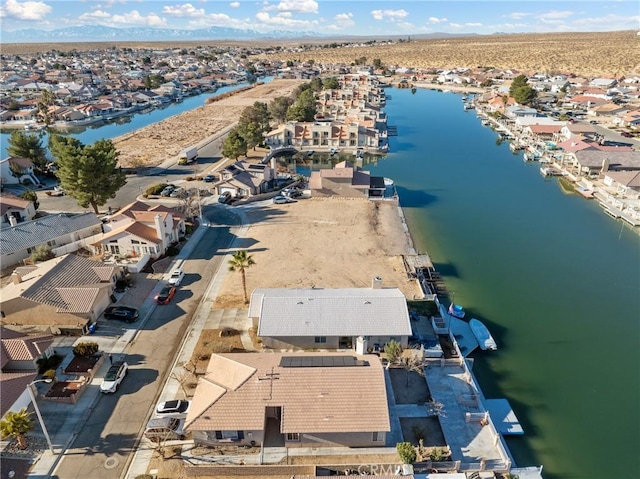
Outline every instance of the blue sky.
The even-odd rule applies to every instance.
[[[505,33],[640,30],[640,4],[639,0],[579,1],[511,1],[447,0],[429,1],[357,0],[345,1],[323,0],[237,1],[203,0],[182,1],[160,0],[0,0],[0,21],[3,30],[10,31],[27,28],[50,30],[71,26],[88,25],[102,25],[114,27],[146,27],[192,29],[216,26],[255,30],[265,32],[273,30],[308,31],[325,34],[380,35],[431,33],[436,32],[489,34],[499,32]]]

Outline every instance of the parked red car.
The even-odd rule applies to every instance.
[[[155,298],[158,304],[168,304],[176,293],[176,287],[171,285],[165,285],[162,289],[158,295]]]

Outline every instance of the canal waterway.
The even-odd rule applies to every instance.
[[[112,139],[181,113],[204,105],[207,99],[247,86],[247,82],[238,84],[222,87],[213,92],[185,98],[182,102],[169,104],[166,106],[135,114],[130,116],[119,118],[109,122],[86,126],[70,130],[60,130],[60,133],[75,137],[85,144],[90,144],[103,138]],[[11,130],[3,130],[0,134],[0,138],[2,159],[8,157],[7,148]],[[43,143],[46,147],[48,143],[47,133],[43,131]],[[271,81],[274,77],[267,77],[259,80],[264,83]]]
[[[394,179],[417,251],[428,251],[456,302],[487,325],[500,346],[498,352],[475,354],[474,370],[487,398],[507,397],[526,431],[524,436],[507,440],[518,465],[543,465],[546,479],[565,478],[640,477],[640,239],[628,227],[604,214],[595,202],[563,193],[555,179],[542,179],[538,164],[522,162],[522,155],[512,155],[507,143],[496,145],[497,134],[481,124],[474,111],[464,111],[460,95],[424,90],[388,90],[392,97],[386,106],[390,124],[398,126],[398,137],[390,139],[390,153],[378,162],[364,165],[374,174]]]

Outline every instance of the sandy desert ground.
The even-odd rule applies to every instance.
[[[407,43],[383,46],[352,48],[329,48],[301,53],[279,53],[278,57],[284,60],[312,59],[317,63],[353,63],[356,59],[364,56],[370,61],[378,57],[384,64],[418,68],[435,68],[462,67],[475,68],[481,66],[536,72],[567,72],[589,76],[620,76],[640,73],[640,38],[635,31],[619,31],[615,32],[495,35],[423,40],[413,40]]]
[[[175,116],[114,139],[114,144],[120,153],[119,160],[120,164],[125,167],[156,166],[174,157],[183,149],[202,142],[237,121],[243,109],[252,105],[257,101],[268,103],[273,99],[280,96],[289,96],[302,81],[278,79],[266,84],[259,84],[251,88]]]
[[[249,225],[247,233],[237,244],[251,254],[256,264],[246,270],[247,289],[249,293],[257,287],[309,288],[313,286],[320,288],[370,287],[374,277],[379,276],[383,278],[383,286],[400,288],[410,300],[417,293],[416,286],[408,281],[402,257],[409,252],[410,240],[403,230],[397,204],[393,202],[375,202],[362,199],[303,199],[296,203],[255,207],[244,207],[246,216],[244,222]],[[241,274],[229,272],[226,276],[214,308],[243,307]]]

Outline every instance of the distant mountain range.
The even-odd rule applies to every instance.
[[[293,38],[320,37],[324,35],[314,32],[271,31],[264,33],[258,31],[219,27],[214,27],[193,30],[139,27],[115,28],[95,25],[89,26],[68,27],[52,30],[26,29],[13,31],[1,30],[0,35],[3,43],[37,43],[70,42],[139,41],[189,41],[212,40],[242,40],[278,38],[287,39]]]
[[[51,30],[27,29],[12,31],[0,30],[1,43],[54,43],[77,42],[106,42],[110,41],[125,42],[155,42],[223,40],[313,39],[342,39],[350,41],[367,38],[390,39],[407,38],[407,36],[392,35],[384,36],[366,36],[334,35],[330,37],[324,34],[316,32],[298,32],[282,30],[276,30],[264,33],[259,31],[219,27],[214,27],[193,30],[139,27],[117,28],[95,25],[73,27]],[[469,34],[463,35],[440,33],[407,35],[413,39],[470,36]]]

